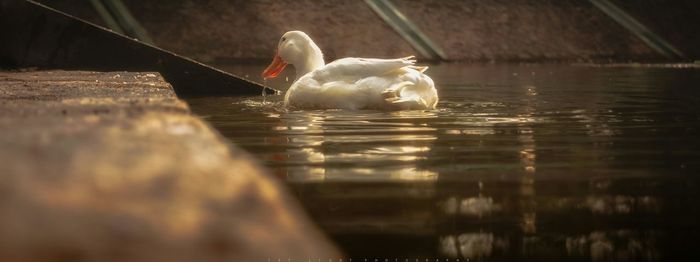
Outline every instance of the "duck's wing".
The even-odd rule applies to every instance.
[[[357,58],[345,58],[337,60],[328,64],[322,68],[314,72],[314,78],[320,82],[344,80],[351,81],[367,77],[376,76],[381,76],[407,66],[413,66],[416,61],[414,56],[404,57],[405,58],[391,59]]]

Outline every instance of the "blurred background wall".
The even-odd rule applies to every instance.
[[[123,0],[134,16],[144,27],[158,46],[208,63],[227,63],[271,59],[280,35],[289,30],[304,30],[315,40],[329,59],[351,56],[372,57],[400,57],[418,53],[362,1],[322,0]],[[395,6],[408,17],[447,53],[449,60],[489,62],[513,61],[524,62],[561,61],[595,62],[664,61],[669,60],[656,52],[636,36],[589,2],[578,0],[392,0]],[[700,21],[700,1],[683,0],[611,0],[685,54],[688,62],[700,57],[700,41],[696,26]],[[105,25],[88,0],[41,0],[42,3],[100,25]]]

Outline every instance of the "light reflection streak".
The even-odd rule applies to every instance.
[[[417,162],[426,158],[431,149],[431,144],[438,138],[434,135],[437,130],[422,121],[438,116],[433,112],[425,111],[404,111],[384,113],[379,112],[367,113],[368,115],[329,110],[328,111],[292,112],[279,116],[280,122],[272,129],[287,137],[277,141],[288,148],[284,157],[276,157],[267,160],[281,164],[302,165],[285,168],[287,180],[291,182],[317,182],[330,180],[351,181],[383,180],[398,181],[435,181],[439,175],[435,172],[424,170],[416,166]],[[348,168],[347,164],[363,163],[363,168]],[[342,168],[333,168],[340,165],[346,165]],[[380,164],[382,168],[372,168]]]
[[[657,248],[657,244],[663,235],[661,232],[653,230],[637,230],[619,229],[621,230],[595,231],[580,235],[575,234],[552,237],[546,237],[503,235],[479,231],[443,236],[439,238],[439,250],[442,255],[452,258],[463,258],[473,260],[480,260],[492,257],[498,254],[506,254],[515,252],[524,254],[526,256],[534,256],[538,254],[563,254],[565,260],[567,257],[578,261],[583,258],[592,261],[658,261],[661,257],[661,253]],[[516,243],[521,243],[521,245],[511,245]],[[516,247],[520,250],[510,250]]]
[[[660,255],[659,251],[655,248],[659,232],[653,231],[646,231],[617,230],[613,231],[595,231],[586,235],[570,236],[565,239],[565,248],[568,256],[589,257],[593,261],[655,261],[659,259]]]
[[[522,218],[520,224],[523,233],[528,234],[535,234],[537,230],[536,216],[535,185],[536,161],[537,157],[536,150],[536,142],[533,128],[529,125],[518,125],[518,134],[517,138],[523,148],[519,151],[520,162],[523,167],[524,173],[520,181],[520,194],[522,195],[523,209]],[[523,123],[533,123],[537,120],[532,116],[536,113],[537,97],[536,86],[528,85],[524,87],[526,90],[526,104],[523,108],[523,113],[519,115],[519,118],[524,120]]]
[[[611,196],[607,195],[601,196],[592,195],[587,197],[582,205],[584,207],[588,209],[595,214],[603,214],[607,215],[616,214],[629,214],[634,212],[657,213],[661,212],[662,205],[662,201],[655,197],[651,196],[639,196],[617,195]]]
[[[375,169],[369,168],[352,168],[340,171],[333,169],[329,169],[322,167],[304,168],[290,171],[287,175],[287,180],[290,182],[299,183],[329,181],[357,182],[380,181],[407,182],[433,182],[438,180],[438,173],[427,170],[421,170],[411,166],[406,167],[392,168],[392,169],[379,172]]]
[[[489,197],[473,197],[471,198],[467,198],[462,200],[459,206],[459,213],[469,216],[474,216],[481,217],[501,210],[501,205],[494,203],[493,198]]]
[[[456,235],[450,235],[439,238],[439,248],[441,253],[447,257],[456,258],[460,257],[471,260],[481,260],[492,256],[496,252],[502,252],[509,248],[510,244],[508,238],[500,237],[495,236],[493,233],[485,232],[469,232]]]

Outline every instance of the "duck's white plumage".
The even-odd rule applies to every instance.
[[[423,73],[428,68],[416,66],[413,57],[394,59],[346,58],[337,60],[328,64],[323,64],[323,56],[320,50],[305,33],[298,31],[291,31],[283,35],[278,46],[277,56],[271,65],[263,73],[263,77],[274,77],[283,69],[286,63],[293,64],[297,71],[297,78],[285,94],[284,104],[288,107],[310,109],[369,109],[390,110],[413,109],[434,109],[438,101],[437,91],[431,78]]]

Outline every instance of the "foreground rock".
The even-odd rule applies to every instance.
[[[292,258],[320,258],[324,260],[338,257],[337,251],[300,212],[295,202],[244,153],[228,146],[204,121],[190,115],[186,104],[177,99],[170,86],[155,73],[104,73],[52,71],[48,72],[0,73],[0,214],[0,261],[263,261]]]

